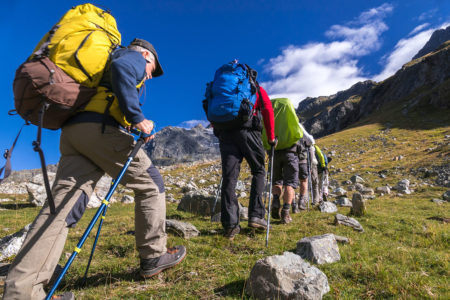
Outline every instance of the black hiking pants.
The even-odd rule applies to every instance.
[[[235,191],[242,161],[244,157],[251,168],[252,179],[248,214],[249,218],[255,217],[264,219],[265,211],[262,199],[262,194],[264,189],[265,173],[265,164],[264,166],[265,153],[261,138],[261,132],[256,130],[246,129],[237,129],[239,130],[223,131],[218,133],[222,164],[222,172],[223,180],[221,192],[221,218],[222,226],[226,229],[239,225],[239,206]]]

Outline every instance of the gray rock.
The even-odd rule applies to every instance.
[[[365,214],[366,210],[366,205],[365,200],[361,194],[356,192],[356,193],[353,194],[352,201],[352,206],[351,211],[350,213],[356,216],[362,216]]]
[[[177,220],[173,220],[167,219],[166,222],[166,227],[167,231],[173,233],[186,239],[200,235],[200,231],[193,225],[189,223],[183,222]]]
[[[360,223],[356,220],[353,218],[348,217],[341,214],[336,214],[335,219],[334,221],[335,225],[342,225],[351,227],[357,231],[362,232],[364,232],[364,230]]]
[[[124,195],[121,200],[121,203],[127,204],[131,204],[134,203],[134,197],[133,197],[129,195]]]
[[[330,289],[326,275],[316,267],[311,265],[296,254],[289,252],[284,252],[283,255],[274,255],[257,261],[252,270],[246,286],[246,290],[247,294],[256,299],[321,299]]]
[[[357,191],[361,191],[365,188],[364,185],[363,185],[360,183],[355,183],[355,184],[354,186]]]
[[[362,195],[365,195],[370,196],[375,194],[373,189],[371,188],[365,187],[360,191]]]
[[[439,199],[433,198],[431,201],[439,205],[440,205],[446,202],[446,201]]]
[[[183,211],[189,212],[200,215],[207,216],[211,216],[211,210],[214,204],[215,196],[210,196],[207,192],[203,190],[195,191],[186,193],[182,198],[179,204],[177,209]],[[219,212],[221,207],[220,202],[220,198],[215,208],[215,212]]]
[[[236,186],[236,191],[240,191],[242,192],[246,191],[245,183],[243,181],[239,180],[238,179]]]
[[[296,254],[300,255],[304,259],[310,260],[314,263],[319,264],[332,263],[340,260],[340,255],[338,246],[334,234],[327,234],[323,235],[304,238],[297,242]]]
[[[17,254],[21,247],[31,226],[31,223],[27,225],[24,228],[17,232],[11,235],[9,235],[0,239],[0,261],[2,261],[12,256]]]
[[[379,194],[390,194],[391,192],[390,188],[387,186],[383,186],[381,187],[377,187],[375,190],[376,193]]]
[[[363,183],[366,181],[363,178],[358,175],[353,175],[350,179],[354,184],[359,183]]]
[[[444,194],[443,192],[442,198],[447,201],[450,201],[450,190],[446,191]]]
[[[352,207],[352,204],[350,200],[346,197],[342,197],[338,198],[335,202],[335,203],[337,206],[346,207]]]
[[[182,192],[185,193],[198,190],[198,186],[193,182],[192,181],[186,184],[186,185],[182,187]]]
[[[410,184],[409,180],[406,179],[402,179],[404,180],[399,181],[396,186],[395,188],[399,193],[406,194],[411,194],[411,192],[409,188]]]
[[[328,213],[333,213],[338,211],[336,205],[333,203],[328,201],[324,201],[319,205],[319,209],[321,212]]]
[[[333,192],[333,194],[336,194],[338,196],[345,196],[347,193],[348,192],[344,189],[340,187],[336,189]]]
[[[337,235],[334,235],[335,238],[338,243],[347,244],[351,243],[350,242],[350,239],[346,237]]]

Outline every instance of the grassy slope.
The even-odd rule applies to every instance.
[[[126,233],[133,230],[133,205],[113,204],[109,210],[91,268],[90,277],[87,287],[81,286],[81,279],[88,259],[93,236],[89,238],[82,251],[70,269],[60,289],[69,289],[75,292],[76,296],[84,299],[163,298],[173,299],[177,298],[206,299],[224,297],[230,299],[247,298],[243,292],[246,280],[255,261],[266,256],[294,250],[297,243],[302,237],[331,233],[350,237],[351,245],[339,245],[342,260],[336,263],[318,266],[328,277],[331,290],[325,299],[384,298],[450,298],[449,269],[449,225],[429,218],[437,216],[449,217],[449,204],[438,205],[429,201],[433,198],[440,198],[445,188],[416,185],[413,195],[398,197],[395,193],[368,201],[368,215],[357,219],[365,229],[365,233],[359,233],[347,227],[333,225],[334,214],[326,214],[315,211],[294,215],[294,222],[288,225],[282,225],[275,221],[271,231],[269,248],[264,247],[265,234],[250,230],[243,221],[243,232],[230,242],[222,237],[219,223],[210,223],[209,218],[176,211],[176,204],[168,204],[167,216],[194,224],[202,232],[201,236],[187,240],[170,235],[168,245],[184,244],[188,250],[188,256],[181,265],[165,272],[150,280],[140,280],[135,272],[138,262],[133,236]],[[398,110],[385,111],[351,128],[318,140],[319,145],[329,151],[336,150],[337,156],[332,163],[334,170],[343,169],[332,177],[339,181],[348,180],[352,174],[359,173],[373,188],[387,184],[395,185],[398,180],[409,178],[414,186],[419,180],[408,173],[409,168],[437,165],[449,162],[448,138],[443,144],[444,135],[450,135],[450,123],[448,111],[441,112],[421,110],[412,113],[407,117],[398,117]],[[14,210],[0,211],[1,236],[15,232],[31,221],[38,212],[38,208],[18,207]],[[71,231],[64,253],[71,252],[95,211],[89,210],[75,230]],[[165,172],[174,176],[197,177],[198,170],[208,165],[199,165],[194,167],[181,167]],[[380,179],[375,172],[388,169],[387,179]],[[181,195],[178,188],[173,187],[171,191],[177,199]],[[241,178],[248,178],[248,168],[244,167]],[[392,161],[393,156],[404,155],[404,160]],[[348,214],[350,208],[339,208],[339,213]],[[384,131],[387,119],[392,129]],[[67,258],[63,255],[59,263],[64,264]]]

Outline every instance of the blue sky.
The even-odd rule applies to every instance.
[[[157,129],[170,125],[192,124],[191,120],[206,120],[201,106],[206,82],[210,81],[219,66],[235,58],[250,65],[259,72],[259,80],[271,96],[287,96],[296,104],[307,96],[330,95],[347,88],[358,81],[369,79],[380,81],[390,76],[414,55],[424,44],[434,30],[450,24],[450,0],[398,0],[394,1],[360,0],[263,0],[257,1],[237,0],[217,1],[213,0],[183,1],[176,0],[134,1],[111,1],[95,0],[96,5],[109,8],[116,19],[122,36],[122,44],[126,45],[135,37],[145,38],[153,43],[158,52],[165,75],[147,82],[146,97],[143,109],[145,115],[156,122]],[[80,1],[45,0],[37,1],[12,0],[2,4],[0,15],[1,34],[3,43],[1,48],[2,66],[0,87],[4,99],[0,102],[1,125],[0,138],[0,149],[9,148],[23,121],[19,116],[7,116],[7,111],[13,108],[12,84],[15,70],[31,53],[35,46],[42,37],[71,6],[84,3]],[[13,170],[40,168],[38,156],[32,149],[31,143],[35,136],[36,126],[26,126],[13,155]],[[59,131],[44,130],[43,146],[48,164],[58,163]]]

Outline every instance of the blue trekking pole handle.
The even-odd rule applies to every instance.
[[[60,274],[56,280],[52,288],[46,296],[45,300],[50,300],[67,271],[80,251],[90,233],[98,220],[100,216],[104,211],[109,203],[109,199],[110,199],[129,166],[137,153],[141,147],[145,142],[145,136],[151,136],[138,131],[139,137],[137,142],[119,174],[113,182],[104,200],[86,229],[67,262]]]

